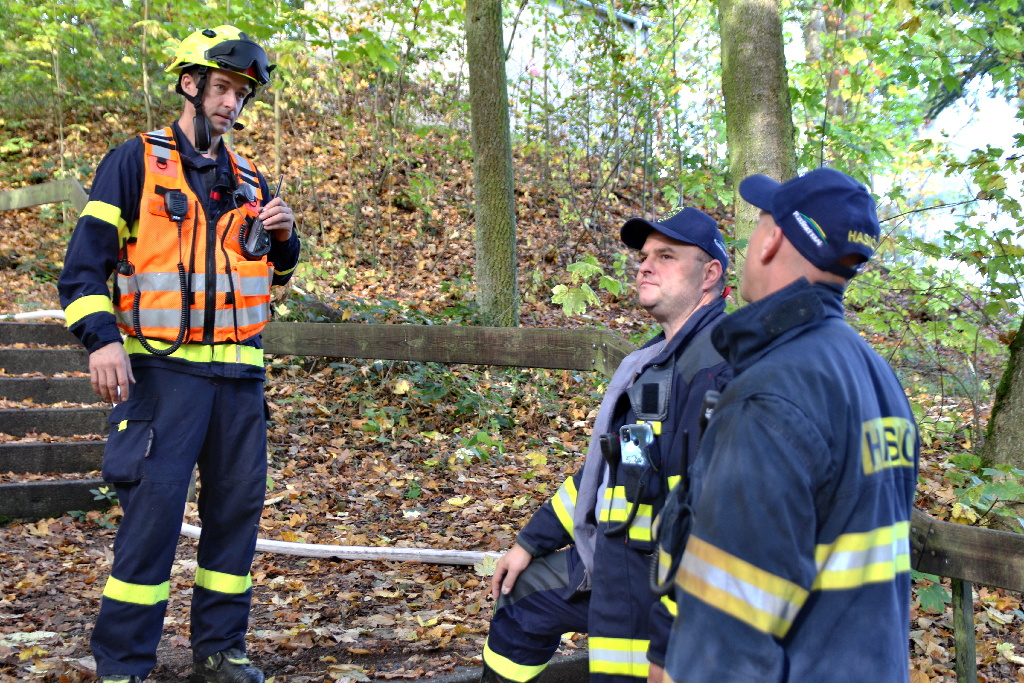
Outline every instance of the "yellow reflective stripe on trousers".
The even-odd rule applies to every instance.
[[[649,672],[649,663],[646,655],[650,641],[619,638],[597,637],[592,636],[588,640],[590,674],[622,675],[638,677],[646,679]]]
[[[761,631],[781,638],[785,636],[808,595],[808,591],[798,585],[755,566],[708,543],[696,536],[691,536],[675,581],[683,590],[710,605]]]
[[[573,478],[571,477],[564,481],[556,493],[551,502],[553,510],[564,528],[570,536],[574,538],[574,525],[573,521],[577,496],[577,492]]]
[[[215,345],[193,344],[185,344],[168,356],[172,358],[179,358],[193,362],[213,362],[240,363],[262,367],[264,366],[264,353],[262,349],[238,344],[219,344]],[[124,343],[125,351],[130,354],[148,354],[136,337],[127,337]],[[170,347],[172,343],[156,340],[148,340],[149,344],[154,348],[163,350]]]
[[[242,594],[251,588],[252,584],[251,573],[244,576],[228,574],[205,569],[200,567],[196,570],[195,579],[195,585],[209,590],[227,594]]]
[[[169,596],[169,580],[157,585],[135,584],[124,582],[110,576],[103,590],[103,596],[123,602],[144,605],[154,605],[167,600]]]
[[[120,240],[123,241],[127,235],[127,225],[122,216],[119,208],[108,203],[96,200],[93,200],[86,203],[80,217],[91,216],[109,224],[113,226],[117,229]]]
[[[99,312],[107,312],[113,314],[114,310],[112,302],[108,295],[87,295],[79,298],[69,304],[65,309],[66,326],[70,327],[72,325],[91,314]]]
[[[819,573],[812,588],[818,590],[840,590],[857,588],[866,584],[892,581],[898,573],[910,571],[909,522],[905,521],[866,532],[842,534],[832,544],[821,544],[816,549],[816,560]]]
[[[483,659],[487,666],[500,676],[515,683],[524,683],[539,675],[546,668],[547,663],[536,665],[524,665],[518,664],[507,658],[494,652],[489,646],[489,642],[485,641],[483,652]]]

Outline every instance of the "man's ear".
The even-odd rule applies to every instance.
[[[761,252],[758,257],[763,265],[771,262],[777,255],[785,239],[784,235],[781,229],[778,225],[772,225],[771,232],[761,244]]]
[[[198,85],[193,73],[183,73],[180,77],[180,85],[182,90],[189,95],[195,95],[198,90]]]
[[[722,275],[722,267],[721,262],[716,259],[712,259],[711,261],[707,262],[708,268],[706,269],[702,283],[702,290],[706,292],[712,290],[720,280]]]

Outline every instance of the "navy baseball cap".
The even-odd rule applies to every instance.
[[[642,249],[647,238],[652,231],[656,231],[666,236],[681,242],[697,246],[721,263],[723,274],[727,269],[729,260],[722,235],[715,220],[700,210],[690,207],[677,207],[655,222],[637,217],[629,219],[621,228],[620,235],[622,242],[632,249]]]
[[[865,187],[844,173],[824,167],[782,183],[763,175],[748,176],[739,184],[739,192],[743,199],[760,209],[769,212],[786,237],[802,255],[817,268],[849,279],[856,275],[873,254],[880,238],[880,228],[875,209],[875,201]],[[850,255],[862,256],[861,262],[851,268],[839,262]]]

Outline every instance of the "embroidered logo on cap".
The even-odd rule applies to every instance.
[[[879,239],[859,231],[850,230],[848,234],[847,240],[852,243],[859,243],[864,245],[873,250],[877,248]]]
[[[798,211],[794,211],[792,215],[804,231],[815,243],[819,247],[824,245],[828,241],[826,236],[818,224],[810,217],[803,214]]]

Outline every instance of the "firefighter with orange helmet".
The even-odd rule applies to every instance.
[[[124,515],[114,543],[114,556],[91,641],[100,680],[106,683],[142,683],[154,666],[169,593],[169,581],[192,470],[198,466],[200,486],[198,507],[203,526],[192,595],[191,628],[195,683],[263,683],[263,673],[246,658],[245,642],[252,589],[250,570],[264,498],[267,466],[263,352],[260,333],[270,316],[270,286],[287,283],[298,261],[300,247],[292,210],[270,188],[256,165],[228,148],[223,139],[259,86],[267,85],[272,68],[262,47],[237,28],[228,25],[197,31],[182,41],[167,71],[178,75],[177,91],[186,98],[180,118],[168,126],[133,138],[110,152],[98,167],[89,200],[71,237],[58,287],[68,326],[89,352],[90,377],[96,394],[113,404],[102,474],[115,487]]]

